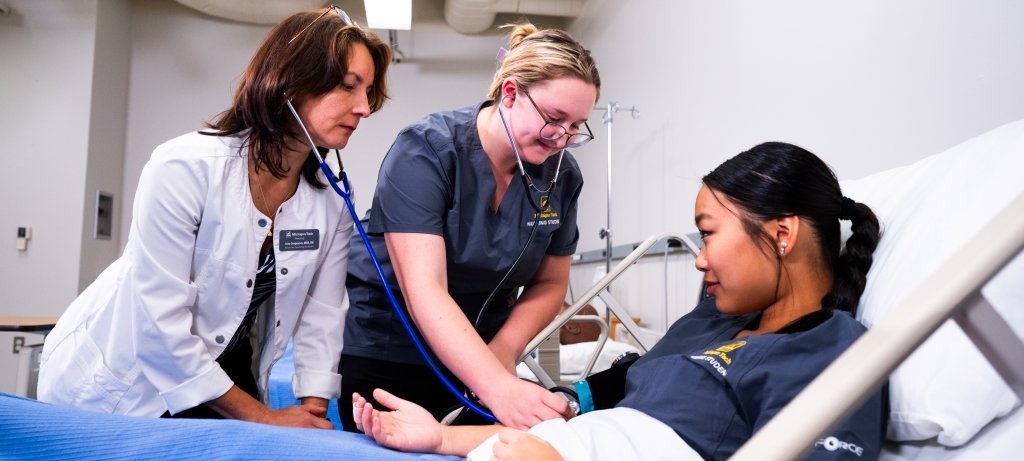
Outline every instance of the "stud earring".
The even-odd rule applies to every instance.
[[[779,255],[783,257],[785,253],[788,245],[786,241],[782,241],[781,243],[780,241]]]

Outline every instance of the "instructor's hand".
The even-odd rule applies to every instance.
[[[334,425],[326,417],[326,409],[314,404],[303,404],[301,405],[290,406],[277,410],[271,410],[266,413],[261,423],[279,426],[324,429],[334,429]]]
[[[325,418],[326,410],[325,400],[311,397],[304,398],[302,405],[289,406],[278,410],[271,410],[236,386],[232,386],[226,393],[215,399],[206,402],[207,406],[227,418],[279,426],[307,428],[334,429],[333,424]]]

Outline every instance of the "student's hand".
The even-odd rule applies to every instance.
[[[507,428],[498,433],[499,440],[492,446],[493,460],[500,461],[563,461],[561,455],[547,442],[531,434],[521,431]]]
[[[573,415],[567,401],[560,397],[531,382],[525,381],[513,376],[505,375],[482,390],[484,394],[478,393],[482,401],[494,414],[503,425],[516,429],[526,430],[545,420],[560,418],[567,419]]]
[[[381,389],[375,389],[373,396],[379,403],[393,411],[378,411],[361,396],[357,393],[353,394],[353,415],[357,428],[383,446],[403,451],[426,452],[437,452],[443,443],[443,428],[428,411],[416,404],[397,397]]]
[[[257,422],[271,425],[292,427],[326,429],[334,429],[334,425],[326,417],[327,409],[311,403],[299,405],[290,406],[277,410],[271,410],[267,412],[262,420]]]

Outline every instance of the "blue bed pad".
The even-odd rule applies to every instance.
[[[273,409],[280,409],[289,406],[301,404],[299,400],[295,398],[292,388],[292,378],[294,374],[294,364],[292,343],[289,339],[284,355],[274,364],[269,378],[268,393],[268,406]],[[329,403],[327,415],[329,420],[334,424],[336,428],[342,428],[338,413],[337,400],[333,398]]]
[[[341,460],[401,461],[423,460],[448,461],[463,459],[445,456],[403,453],[380,447],[364,435],[334,431],[278,427],[232,420],[203,420],[144,418],[90,412],[73,408],[56,406],[0,392],[0,460],[54,459],[142,459],[211,460],[234,459],[313,460],[318,459]]]

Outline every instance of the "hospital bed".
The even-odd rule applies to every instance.
[[[888,461],[935,460],[1017,459],[1020,434],[1024,434],[1024,410],[1020,409],[1024,372],[1024,257],[1020,255],[1024,241],[1024,120],[1005,126],[911,165],[842,184],[846,195],[873,206],[885,228],[858,315],[870,330],[746,445],[734,459],[794,459],[857,403],[868,390],[888,377],[892,394],[889,443],[881,458]],[[221,459],[230,458],[291,459],[440,460],[457,458],[399,453],[379,447],[363,436],[327,431],[280,428],[235,421],[199,421],[137,418],[84,412],[0,393],[0,459],[165,459]],[[623,314],[622,323],[644,338],[640,342],[645,348],[654,342]],[[590,291],[576,302],[584,304],[597,294]],[[614,280],[615,269],[605,277]]]

